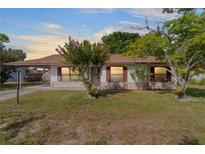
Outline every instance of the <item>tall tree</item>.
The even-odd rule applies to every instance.
[[[26,57],[26,55],[22,50],[12,49],[11,48],[7,49],[6,48],[4,44],[4,43],[8,43],[9,41],[9,37],[4,34],[0,34],[0,86],[5,82],[7,81],[10,76],[10,73],[15,70],[13,67],[6,67],[3,65],[4,63],[16,61],[20,60],[24,60]]]
[[[193,8],[165,8],[161,11],[164,13],[173,13],[184,14],[182,15],[189,13],[197,11],[197,9]]]
[[[103,43],[103,44],[107,45],[110,53],[122,53],[126,51],[127,51],[127,45],[131,43],[131,42],[135,42],[133,41],[141,36],[137,33],[133,33],[123,32],[117,31],[119,32],[114,32],[108,35],[106,35],[101,38]]]
[[[191,76],[198,72],[200,67],[205,64],[205,21],[204,14],[198,15],[193,11],[188,12],[184,13],[181,17],[164,22],[162,27],[158,29],[158,31],[151,30],[151,32],[140,38],[130,45],[130,51],[126,54],[134,55],[147,56],[151,55],[155,56],[160,60],[165,60],[170,67],[171,68],[171,72],[176,81],[177,85],[181,90],[180,95],[183,99],[185,95],[186,97],[186,92],[187,86]]]
[[[96,97],[99,95],[98,87],[101,73],[101,69],[104,63],[108,58],[109,56],[107,50],[104,46],[103,44],[97,43],[91,44],[89,41],[85,40],[84,41],[80,43],[79,41],[69,38],[69,40],[63,47],[59,46],[56,50],[59,54],[63,56],[67,64],[70,65],[73,70],[78,71],[79,74],[88,92],[89,96]]]
[[[5,34],[0,33],[0,43],[6,42],[10,42],[9,41],[8,35],[7,37]]]

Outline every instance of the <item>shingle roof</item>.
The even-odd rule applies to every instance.
[[[151,56],[147,58],[136,58],[124,56],[120,54],[111,54],[110,58],[104,63],[109,64],[129,64],[144,63],[161,63],[155,59],[156,58]]]
[[[67,64],[64,63],[64,60],[62,56],[58,55],[51,55],[49,56],[37,59],[34,59],[22,61],[10,62],[5,64],[5,65],[10,66],[50,66],[52,65],[57,66],[55,65],[59,66],[63,66]]]
[[[49,56],[37,59],[28,60],[5,63],[6,66],[53,66],[66,66],[65,61],[64,63],[64,58],[60,55],[51,55]],[[153,57],[149,57],[145,59],[140,58],[136,58],[124,56],[119,54],[111,54],[109,59],[104,63],[108,65],[115,64],[128,64],[145,63],[161,63],[158,61]]]

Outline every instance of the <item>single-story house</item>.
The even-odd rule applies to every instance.
[[[102,68],[100,82],[99,80],[99,84],[102,88],[113,89],[137,89],[136,83],[132,78],[131,73],[137,68],[142,68],[151,75],[147,76],[143,83],[143,89],[171,89],[175,88],[175,83],[173,78],[166,63],[158,61],[153,57],[149,57],[145,59],[129,57],[118,54],[111,54],[108,60],[107,60]],[[79,77],[78,72],[72,70],[69,65],[64,62],[64,58],[60,55],[51,55],[43,58],[21,61],[6,63],[5,65],[11,66],[22,67],[42,67],[50,69],[50,87],[72,87],[70,88],[79,87],[84,87],[83,83],[81,82]]]

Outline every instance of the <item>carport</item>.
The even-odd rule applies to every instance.
[[[43,58],[27,60],[23,61],[20,61],[5,63],[4,66],[9,66],[7,67],[11,66],[16,68],[17,70],[17,79],[19,79],[20,87],[22,86],[23,78],[24,78],[22,74],[22,70],[27,67],[42,68],[43,68],[45,73],[45,69],[48,69],[49,71],[49,75],[50,73],[51,66],[59,66],[66,65],[63,63],[63,59],[57,55],[50,55],[52,56],[48,56]],[[19,72],[19,76],[18,74]],[[50,83],[50,80],[49,81]]]

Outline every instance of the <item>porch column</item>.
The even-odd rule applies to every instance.
[[[43,67],[43,80],[45,83],[45,67]]]
[[[58,82],[58,70],[57,66],[50,66],[50,85],[51,87],[55,86],[55,83]]]
[[[106,82],[110,82],[110,67],[106,67]]]
[[[123,67],[123,82],[127,82],[128,75],[128,71],[127,67]]]
[[[58,67],[57,70],[58,75],[57,73],[58,76],[60,81],[62,81],[62,76],[61,67]]]

